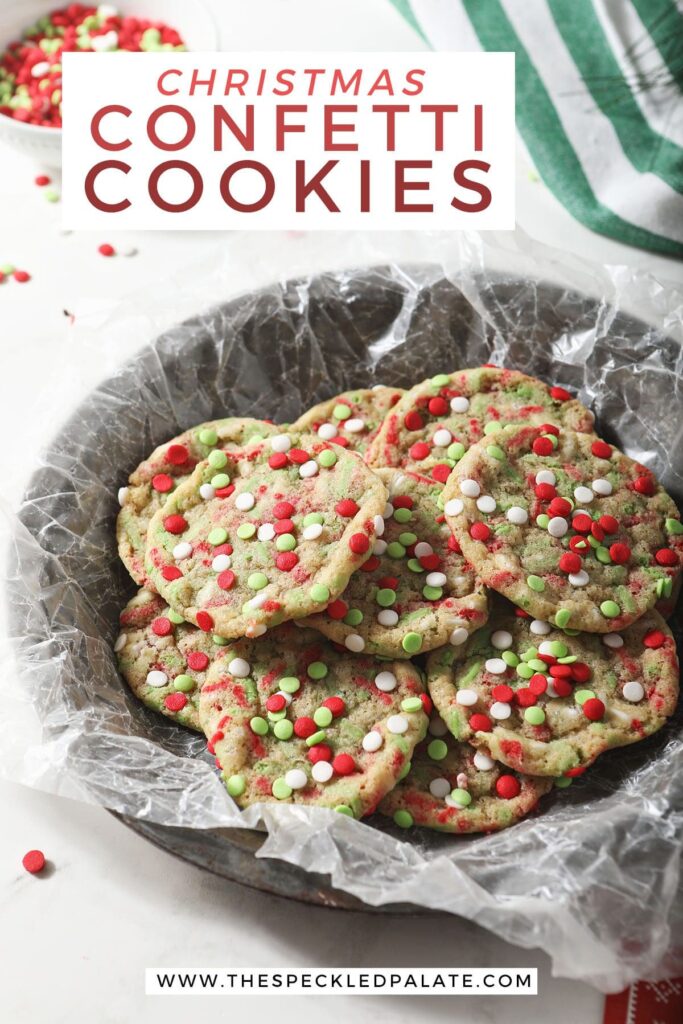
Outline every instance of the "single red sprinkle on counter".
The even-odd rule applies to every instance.
[[[98,252],[103,256],[107,257],[111,257],[115,255],[116,250],[110,243],[104,243],[98,246]]]
[[[22,859],[22,865],[27,872],[33,874],[38,874],[44,869],[46,861],[43,853],[39,850],[31,850],[26,853]]]
[[[23,270],[15,270],[12,275],[15,281],[19,283],[25,283],[31,280],[31,275],[27,271]]]
[[[50,184],[52,179],[47,175],[42,174],[35,177],[34,181],[36,186],[40,187],[44,187]]]

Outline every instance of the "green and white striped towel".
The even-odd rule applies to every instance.
[[[591,229],[632,245],[683,258],[683,0],[391,0],[434,49],[512,51],[516,52],[517,126],[540,176],[568,211]]]

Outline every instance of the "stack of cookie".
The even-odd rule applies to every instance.
[[[662,725],[678,699],[678,670],[673,639],[661,613],[672,609],[683,556],[683,528],[678,510],[650,473],[593,434],[593,415],[561,387],[550,387],[519,372],[487,367],[434,376],[406,392],[384,387],[345,393],[310,410],[290,427],[234,418],[203,424],[158,448],[119,492],[118,551],[141,589],[122,612],[117,648],[122,675],[146,705],[204,733],[229,792],[240,806],[269,799],[324,806],[358,818],[378,810],[405,828],[414,824],[452,832],[490,831],[516,822],[554,785],[565,786],[604,750],[644,738]]]

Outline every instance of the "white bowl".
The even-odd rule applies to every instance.
[[[217,46],[217,30],[212,14],[200,0],[189,3],[185,0],[111,0],[120,13],[162,21],[178,30],[190,51],[214,51]],[[26,154],[45,167],[59,168],[61,164],[61,130],[24,123],[0,114],[0,142]],[[40,18],[63,5],[59,0],[0,0],[0,52]]]

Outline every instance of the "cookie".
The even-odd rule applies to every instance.
[[[121,508],[118,516],[116,529],[119,555],[133,579],[140,585],[148,584],[144,568],[144,558],[147,530],[153,515],[164,503],[171,492],[191,474],[198,462],[205,460],[213,450],[230,450],[243,445],[259,437],[264,437],[282,430],[262,421],[244,418],[228,418],[202,424],[157,447],[148,459],[141,463],[128,479],[128,484],[120,489],[118,495]]]
[[[159,595],[142,588],[128,603],[120,616],[120,632],[114,646],[118,659],[119,670],[135,695],[147,706],[190,728],[201,731],[198,713],[199,692],[205,679],[207,668],[220,649],[207,634],[180,619]]]
[[[404,393],[402,389],[378,385],[373,388],[348,391],[315,406],[303,414],[291,427],[293,431],[315,433],[320,438],[361,453],[365,452],[377,433],[386,414],[399,400]]]
[[[429,694],[452,734],[458,739],[486,749],[492,757],[515,770],[533,775],[552,776],[579,774],[605,750],[639,741],[662,727],[675,708],[678,696],[678,666],[673,636],[661,616],[654,609],[623,631],[601,635],[585,633],[570,635],[544,621],[533,619],[498,597],[487,626],[474,635],[460,652],[445,647],[429,656],[427,669]]]
[[[377,474],[389,489],[389,501],[384,512],[384,531],[374,544],[372,557],[351,578],[345,591],[320,614],[308,618],[306,622],[353,652],[365,651],[388,657],[406,657],[433,649],[447,643],[462,644],[470,634],[486,621],[487,602],[483,587],[452,536],[439,503],[442,486],[431,479],[401,470],[378,470]]]
[[[283,621],[308,615],[326,606],[343,591],[353,571],[369,558],[377,530],[382,530],[386,493],[383,482],[366,467],[359,456],[313,436],[281,433],[237,451],[218,453],[198,465],[191,477],[176,488],[150,522],[145,569],[155,588],[181,616],[201,628],[229,639],[261,635],[266,629]]]
[[[410,760],[415,745],[424,737],[428,721],[424,708],[432,709],[416,668],[409,663],[383,661],[364,655],[353,657],[337,649],[317,633],[288,624],[257,641],[242,640],[225,648],[209,673],[200,696],[200,717],[211,751],[215,753],[229,792],[241,807],[264,801],[284,801],[326,807],[359,818],[371,812],[396,782]]]
[[[436,375],[410,389],[386,416],[377,435],[365,454],[365,460],[370,466],[412,468],[444,484],[451,471],[472,445],[488,436],[492,445],[503,428],[514,425],[550,423],[580,431],[592,431],[594,415],[561,387],[550,387],[520,372],[493,367],[483,367]]]
[[[451,833],[493,832],[512,825],[534,809],[539,799],[553,787],[553,780],[513,773],[491,758],[484,749],[476,750],[468,744],[458,742],[449,734],[446,726],[437,714],[430,723],[429,734],[416,748],[412,758],[410,771],[381,802],[378,812],[392,818],[397,825],[408,828],[414,825]]]
[[[526,427],[498,436],[495,444],[480,443],[462,458],[444,490],[446,518],[463,551],[487,585],[500,592],[538,619],[553,620],[558,626],[596,632],[609,632],[624,628],[654,606],[659,599],[670,596],[683,559],[683,527],[678,509],[649,471],[597,437],[565,430]]]

